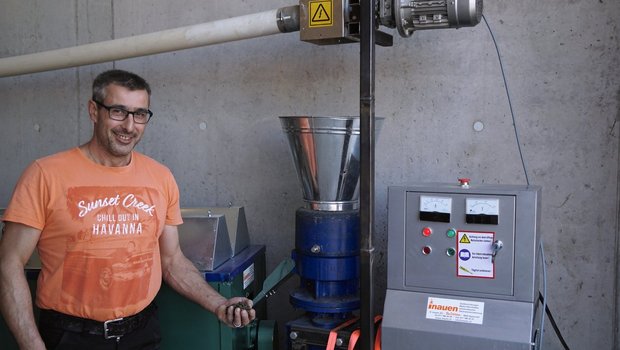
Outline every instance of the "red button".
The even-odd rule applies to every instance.
[[[432,252],[432,248],[430,246],[426,246],[422,248],[422,252],[424,255],[428,255]]]
[[[459,178],[458,180],[460,184],[460,185],[464,186],[469,185],[470,181],[472,181],[468,178]]]
[[[428,237],[432,234],[432,229],[429,227],[424,227],[422,231],[423,236]]]

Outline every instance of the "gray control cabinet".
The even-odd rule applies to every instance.
[[[540,206],[541,187],[506,185],[469,185],[429,183],[410,186],[390,187],[388,202],[388,288],[385,301],[382,340],[383,349],[447,349],[451,348],[466,349],[492,348],[511,349],[531,349],[535,339],[535,319],[538,296],[538,261]]]

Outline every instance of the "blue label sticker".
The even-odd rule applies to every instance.
[[[463,249],[459,251],[459,258],[464,261],[466,261],[470,259],[471,258],[471,254],[469,250],[465,249]]]

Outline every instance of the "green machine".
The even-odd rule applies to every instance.
[[[214,315],[178,294],[164,284],[156,298],[162,330],[162,349],[211,349],[232,350],[247,349],[264,350],[277,348],[277,327],[275,321],[266,319],[266,303],[260,301],[255,307],[258,319],[245,328],[231,328],[220,323]],[[245,296],[251,299],[260,294],[265,277],[265,246],[249,246],[215,270],[209,272],[201,271],[210,285],[226,298],[237,296]]]
[[[253,299],[260,295],[266,277],[265,246],[249,245],[249,236],[243,207],[212,208],[182,208],[184,224],[179,227],[180,246],[184,253],[202,273],[206,281],[223,296],[227,298],[241,296]],[[254,304],[257,315],[257,320],[245,328],[234,329],[220,323],[214,315],[181,296],[164,284],[156,298],[162,330],[162,349],[205,349],[238,350],[244,349],[261,350],[273,349],[277,341],[277,327],[274,321],[267,320],[266,302]]]
[[[275,321],[267,319],[267,308],[263,298],[273,292],[273,288],[290,272],[292,266],[279,267],[267,279],[266,274],[265,254],[266,248],[262,245],[250,245],[243,207],[230,207],[228,208],[202,208],[182,209],[184,224],[179,227],[180,245],[184,253],[197,267],[208,283],[222,295],[227,298],[243,296],[253,300],[257,316],[255,321],[243,328],[232,328],[221,324],[215,316],[177,293],[164,283],[155,299],[158,306],[162,335],[162,349],[272,350],[277,348],[277,326]],[[37,279],[40,269],[40,262],[36,252],[26,266],[26,275],[34,300]],[[11,350],[19,348],[3,320],[0,316],[0,342],[2,349]],[[35,318],[39,311],[35,306]]]

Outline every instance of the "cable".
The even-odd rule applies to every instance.
[[[482,17],[487,27],[490,34],[496,50],[499,62],[503,80],[507,97],[511,115],[513,124],[514,131],[516,139],[517,146],[526,180],[526,184],[530,185],[529,177],[524,160],[524,157],[522,152],[521,145],[519,140],[519,136],[516,124],[516,120],[513,109],[510,95],[501,57],[498,45],[495,38],[492,30],[486,19],[483,13]]]
[[[565,350],[570,350],[558,327],[556,322],[548,306],[547,306],[545,310],[545,311],[548,317],[549,315],[549,320],[553,327],[559,339]],[[542,294],[539,293],[539,300],[544,303],[544,298]]]
[[[539,300],[542,304],[541,320],[540,333],[540,341],[538,349],[542,349],[542,345],[544,332],[545,312],[549,316],[549,320],[553,327],[555,332],[563,346],[565,350],[570,350],[566,342],[561,333],[559,328],[556,323],[546,302],[546,262],[544,253],[544,249],[542,240],[541,238],[540,245],[540,253],[542,262],[543,284],[543,289],[542,294],[539,290]]]
[[[549,308],[546,303],[546,293],[547,289],[546,282],[546,263],[544,253],[544,249],[542,239],[539,246],[542,263],[543,283],[543,292],[539,292],[539,299],[542,303],[543,309],[541,313],[541,319],[539,345],[538,349],[541,350],[543,345],[544,332],[545,314],[548,316],[554,330],[565,350],[570,350],[558,327],[553,317]],[[528,187],[530,184],[529,178],[522,151],[514,112],[505,73],[498,45],[492,30],[486,18],[483,13],[482,17],[487,27],[492,39],[498,58],[506,93],[510,111],[517,145],[519,154]]]
[[[541,295],[539,290],[539,295],[544,296],[542,302],[543,306],[542,307],[541,318],[540,333],[539,344],[538,349],[541,350],[543,346],[544,329],[545,319],[545,309],[547,309],[546,300],[546,294],[547,290],[546,281],[547,281],[546,274],[546,262],[544,253],[543,242],[541,238],[539,245],[540,252],[541,258],[542,269],[543,279],[543,294]]]

